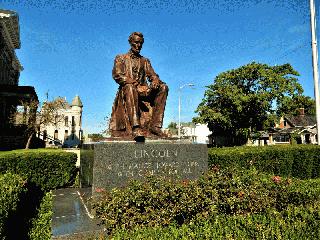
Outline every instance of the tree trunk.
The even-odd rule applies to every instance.
[[[31,136],[28,137],[28,139],[25,149],[29,149],[33,135],[33,133],[29,135]]]

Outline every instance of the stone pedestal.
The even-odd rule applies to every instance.
[[[150,142],[151,143],[119,142],[106,142],[108,143],[85,144],[81,150],[80,177],[81,183],[81,187],[88,187],[92,186],[92,192],[93,196],[102,191],[110,190],[116,187],[123,187],[132,179],[142,180],[149,175],[167,177],[179,180],[190,179],[195,179],[208,169],[208,153],[206,144],[176,143]]]

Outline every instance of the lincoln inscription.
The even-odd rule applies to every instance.
[[[208,161],[207,146],[199,144],[191,144],[153,143],[146,143],[142,144],[119,142],[117,143],[112,143],[94,144],[90,147],[85,145],[83,148],[93,149],[94,153],[90,156],[94,156],[92,172],[92,181],[93,193],[98,189],[110,190],[116,187],[124,187],[131,179],[142,180],[147,176],[158,176],[177,180],[186,179],[193,179],[198,178],[201,174],[207,170]],[[86,159],[83,159],[81,166],[89,166],[89,164],[85,164]],[[81,169],[81,172],[91,172]],[[81,178],[84,179],[91,179],[89,178]]]
[[[178,155],[178,150],[170,150],[166,149],[162,150],[153,149],[151,150],[135,150],[134,153],[134,157],[137,158],[168,158],[173,156],[177,157]]]
[[[137,163],[129,163],[127,164],[123,163],[121,164],[117,163],[111,164],[112,163],[106,165],[106,170],[112,172],[116,172],[117,177],[140,177],[158,175],[160,174],[170,176],[174,175],[178,177],[186,174],[190,174],[199,171],[200,164],[196,161],[187,161],[183,163],[176,161],[172,161],[168,162],[164,161],[145,161]],[[154,156],[157,158],[157,155]]]

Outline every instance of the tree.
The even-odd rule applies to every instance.
[[[192,120],[196,123],[207,123],[210,130],[216,135],[230,136],[231,145],[240,145],[245,143],[251,134],[265,129],[269,127],[273,127],[274,121],[278,118],[281,113],[276,111],[278,106],[284,106],[284,101],[290,98],[294,98],[301,95],[303,90],[296,77],[300,75],[294,70],[290,64],[286,64],[278,66],[271,66],[253,62],[246,65],[222,73],[217,76],[213,84],[208,86],[203,99],[196,110],[199,115]]]
[[[171,135],[177,135],[178,133],[178,127],[177,123],[173,122],[171,122],[168,124],[168,128]]]
[[[300,95],[299,95],[292,98],[285,96],[283,100],[279,106],[277,110],[277,114],[279,115],[283,114],[288,115],[299,115],[299,108],[304,108],[304,111],[306,115],[315,115],[316,111],[315,100],[308,96]]]
[[[41,126],[45,126],[51,124],[56,125],[62,121],[64,121],[64,117],[63,110],[67,109],[68,104],[64,98],[59,97],[54,100],[50,102],[44,102],[41,107],[38,101],[34,100],[27,102],[21,102],[21,107],[17,107],[17,112],[13,115],[11,120],[17,125],[25,125],[26,127],[25,134],[28,140],[27,141],[25,149],[29,149],[32,138],[36,132],[38,132]]]
[[[106,138],[102,135],[104,134],[98,133],[94,133],[92,134],[88,134],[88,138],[90,138],[92,142],[98,142],[103,140]]]
[[[170,136],[174,135],[178,135],[178,130],[179,128],[177,123],[175,122],[170,122],[168,125],[169,133],[172,135]],[[184,128],[186,126],[192,125],[191,121],[190,123],[185,123],[181,122],[180,125],[180,132],[181,136],[183,136],[187,133],[186,132]]]
[[[110,121],[110,116],[108,113],[107,116],[105,116],[102,123],[100,123],[99,127],[101,127],[103,129],[100,134],[103,136],[103,135],[110,136],[110,127],[109,129]]]

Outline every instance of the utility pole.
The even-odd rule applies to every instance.
[[[318,64],[318,54],[317,47],[316,30],[315,5],[314,0],[310,0],[310,22],[312,42],[311,41],[312,47],[312,53],[313,73],[314,83],[315,87],[314,91],[316,104],[316,109],[317,129],[317,144],[320,145],[320,108],[319,89],[319,85]]]
[[[191,87],[195,85],[191,83],[187,83],[189,84],[185,84],[179,87],[178,92],[179,90],[178,101],[178,139],[180,142],[181,138],[181,92],[183,88],[187,86]]]

